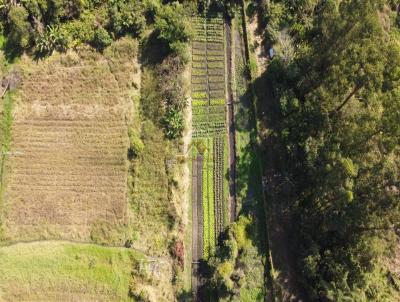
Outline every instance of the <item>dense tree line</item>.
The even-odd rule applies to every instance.
[[[400,35],[398,19],[399,2],[395,1],[373,0],[306,0],[302,1],[280,0],[263,1],[262,10],[267,45],[279,48],[280,42],[289,40],[287,46],[270,62],[265,78],[278,104],[270,134],[281,147],[281,164],[274,168],[286,183],[291,183],[295,198],[291,199],[293,248],[302,285],[306,289],[308,301],[395,301],[394,291],[399,291],[399,277],[387,272],[383,264],[385,257],[390,257],[399,235],[400,219]],[[293,49],[289,56],[284,54],[288,47]],[[261,98],[261,102],[269,102],[266,98]]]
[[[148,25],[153,25],[159,33],[161,38],[170,43],[172,52],[182,52],[182,44],[188,42],[190,37],[184,11],[181,4],[174,2],[163,4],[157,0],[115,0],[111,1],[95,0],[87,0],[83,1],[77,0],[64,1],[60,0],[23,0],[19,1],[3,0],[0,5],[1,15],[1,30],[6,38],[6,49],[17,55],[26,50],[33,50],[40,54],[48,54],[55,50],[61,50],[85,43],[89,44],[101,50],[107,46],[114,40],[127,34],[137,38],[141,38]]]

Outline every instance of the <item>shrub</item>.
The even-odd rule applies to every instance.
[[[145,17],[143,13],[143,8],[142,1],[134,0],[117,0],[115,1],[110,1],[109,5],[109,9],[110,23],[114,31],[117,35],[121,36],[127,33],[130,33],[137,37],[141,36],[144,30],[146,23]]]
[[[95,30],[93,39],[91,44],[96,48],[99,50],[102,50],[111,44],[113,40],[112,39],[109,34],[104,28],[100,27]]]
[[[45,55],[49,54],[50,55],[55,50],[65,50],[67,43],[67,42],[63,34],[57,26],[49,26],[51,25],[47,26],[46,31],[42,34],[36,39],[36,49],[39,54]]]
[[[175,139],[181,136],[184,127],[183,122],[183,115],[181,111],[173,108],[169,109],[168,109],[165,115],[162,120],[162,124],[164,125],[164,129],[166,137],[169,139]]]
[[[132,132],[130,131],[129,135],[130,143],[130,152],[131,152],[136,156],[140,155],[144,148],[144,144],[141,139]]]
[[[250,216],[240,216],[238,221],[233,225],[234,236],[237,242],[239,250],[240,249],[244,249],[248,247],[251,243],[251,241],[248,237],[248,233],[247,228],[252,225],[252,220]]]
[[[80,44],[84,43],[88,43],[93,41],[96,28],[96,21],[95,16],[90,13],[83,14],[79,20],[75,20],[61,25],[61,30],[68,41],[68,47],[74,47]]]

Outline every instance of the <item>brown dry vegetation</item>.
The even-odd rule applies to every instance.
[[[26,58],[22,59],[21,66],[23,77],[21,90],[15,101],[11,143],[4,176],[3,217],[5,239],[12,241],[46,239],[57,238],[120,244],[127,238],[127,229],[129,218],[127,205],[127,153],[129,145],[128,123],[132,122],[133,96],[138,93],[136,51],[137,45],[131,40],[123,40],[108,48],[103,55],[87,50],[54,55],[48,59],[35,63]]]

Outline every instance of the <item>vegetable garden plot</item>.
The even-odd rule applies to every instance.
[[[223,138],[226,133],[225,83],[224,23],[222,18],[207,17],[193,17],[195,36],[192,49],[192,124],[193,130],[192,135],[197,141],[201,141],[205,150],[201,150],[203,157],[202,180],[201,179],[202,193],[201,203],[203,216],[202,221],[203,238],[202,251],[203,257],[207,258],[215,252],[217,236],[223,230],[224,188],[224,153]]]

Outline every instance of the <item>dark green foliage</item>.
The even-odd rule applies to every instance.
[[[240,4],[240,1],[238,0],[211,0],[210,2],[209,0],[210,6],[210,10],[213,11],[221,11],[226,13],[227,15],[232,16],[234,15],[235,10],[235,6],[236,4]]]
[[[100,50],[101,50],[110,45],[112,42],[113,41],[108,32],[104,28],[100,27],[95,30],[94,35],[92,42],[92,45],[96,48]]]
[[[45,31],[45,32],[36,39],[36,48],[38,53],[42,55],[50,54],[55,50],[60,50],[60,51],[65,49],[67,42],[63,34],[60,30],[59,27],[48,25]]]
[[[241,215],[236,222],[231,225],[223,234],[225,237],[223,243],[217,251],[217,255],[209,260],[212,276],[209,282],[209,292],[210,296],[218,296],[218,301],[248,301],[263,301],[264,297],[264,281],[258,278],[262,276],[263,264],[260,262],[257,248],[254,244],[255,227],[253,218],[251,216]]]
[[[25,8],[20,6],[12,6],[8,13],[8,19],[6,24],[7,28],[7,37],[6,48],[13,52],[19,53],[25,48],[29,47],[32,42],[32,31],[28,18],[29,14]]]
[[[166,137],[169,139],[175,139],[182,136],[182,134],[184,126],[183,121],[184,123],[182,111],[180,111],[174,108],[170,108],[172,109],[168,109],[164,116],[162,120],[162,124],[164,125]]]
[[[162,63],[157,66],[156,71],[158,80],[157,87],[161,104],[164,109],[161,119],[161,123],[164,128],[166,137],[170,139],[180,138],[184,127],[182,110],[186,107],[187,103],[183,93],[183,88],[180,75],[183,71],[182,59],[178,56],[169,56]]]
[[[145,27],[146,22],[144,14],[144,9],[141,1],[135,0],[120,0],[116,1],[110,1],[108,9],[110,17],[110,23],[113,30],[117,35],[123,35],[127,33],[130,33],[136,36],[141,36]]]
[[[399,113],[400,101],[398,88],[400,84],[400,71],[392,65],[400,59],[400,46],[389,38],[390,33],[383,23],[384,1],[366,0],[333,1],[270,1],[265,24],[271,24],[277,31],[287,26],[293,39],[301,45],[292,61],[282,60],[279,55],[270,64],[266,77],[278,102],[273,134],[283,153],[278,156],[282,162],[275,167],[277,175],[285,175],[293,185],[292,218],[294,225],[290,230],[302,284],[307,291],[309,301],[387,301],[391,301],[392,288],[379,261],[389,255],[395,238],[394,231],[400,220],[400,198],[398,193],[400,165]],[[287,199],[287,192],[275,188],[277,195]],[[301,20],[300,15],[312,20],[306,23]],[[301,24],[307,28],[304,32],[297,30]],[[269,41],[276,42],[269,32]]]
[[[185,14],[183,6],[177,2],[172,3],[164,6],[158,11],[155,22],[155,28],[159,34],[159,38],[166,42],[170,49],[173,54],[181,57],[182,59],[187,60],[187,43],[191,37],[192,33],[190,29],[190,24]]]
[[[106,47],[115,39],[127,34],[140,38],[146,26],[146,9],[155,9],[150,5],[145,6],[142,1],[136,0],[90,1],[70,0],[66,1],[60,0],[23,0],[19,5],[7,4],[3,5],[4,18],[2,23],[7,40],[7,49],[10,54],[13,50],[16,55],[34,46],[37,53],[41,55],[51,54],[53,50],[62,50],[73,47],[83,43],[91,44],[100,50]]]

